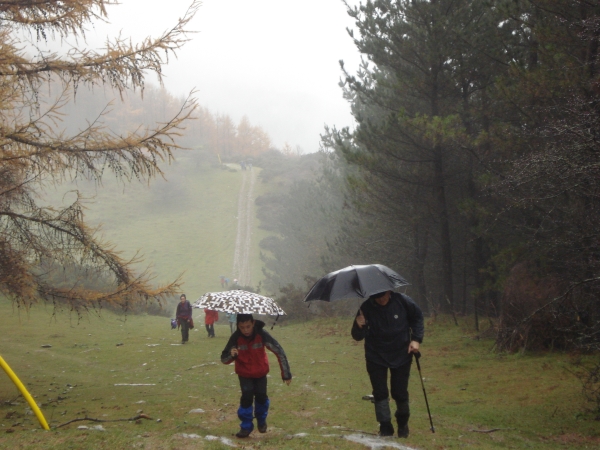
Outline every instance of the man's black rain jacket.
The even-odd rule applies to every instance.
[[[424,335],[424,323],[422,311],[410,297],[403,294],[392,292],[389,302],[384,306],[379,305],[373,300],[366,300],[360,307],[357,316],[362,312],[366,320],[366,324],[361,329],[354,320],[351,332],[353,338],[357,341],[365,339],[365,356],[366,360],[386,367],[397,368],[409,362],[413,356],[408,354],[409,343],[413,340],[421,343]]]

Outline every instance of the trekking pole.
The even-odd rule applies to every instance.
[[[278,319],[280,315],[278,313],[276,319],[273,323],[273,326],[272,324],[271,330],[273,330],[274,326],[275,326]]]
[[[420,352],[416,352],[415,355],[416,362],[423,391],[427,409],[431,426],[431,429],[432,433],[435,433],[435,429],[433,424],[429,406],[427,397],[421,372],[421,368],[420,366],[419,359],[421,356]]]

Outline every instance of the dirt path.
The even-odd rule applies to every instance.
[[[239,284],[243,286],[252,286],[250,256],[253,223],[254,219],[254,189],[256,178],[256,170],[247,170],[242,172],[243,179],[238,199],[237,217],[238,221],[237,233],[234,253],[233,268],[232,273],[234,279],[237,279]]]

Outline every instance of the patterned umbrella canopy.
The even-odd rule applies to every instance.
[[[246,314],[285,315],[286,313],[276,303],[272,298],[241,290],[231,290],[227,291],[207,293],[195,302],[193,306],[197,308],[206,308],[227,313]]]

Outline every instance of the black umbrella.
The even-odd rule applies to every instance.
[[[314,300],[331,301],[344,299],[361,298],[367,298],[374,294],[410,284],[404,278],[394,271],[384,265],[376,264],[368,265],[353,265],[328,274],[317,281],[304,298],[305,302]]]

